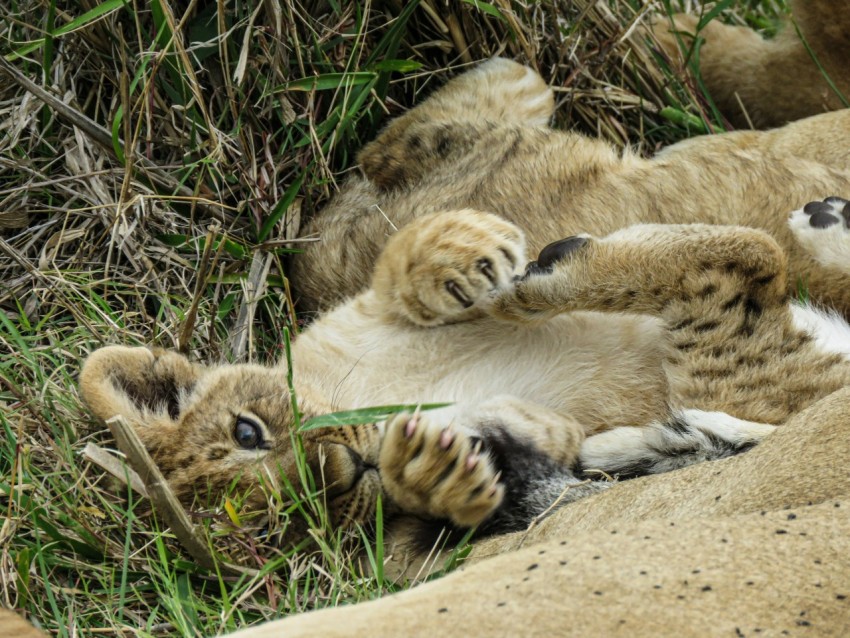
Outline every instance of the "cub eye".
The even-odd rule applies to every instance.
[[[236,422],[234,432],[234,436],[238,445],[244,449],[248,449],[267,448],[267,445],[263,438],[262,431],[259,425],[253,421],[244,417],[239,417]]]

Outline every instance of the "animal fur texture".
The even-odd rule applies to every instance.
[[[554,108],[553,93],[533,70],[502,60],[494,60],[458,77],[393,122],[359,154],[363,174],[350,179],[341,193],[310,222],[303,234],[323,240],[304,247],[304,253],[293,260],[292,275],[302,310],[328,309],[368,286],[376,259],[391,235],[418,217],[434,212],[467,208],[494,213],[524,229],[532,255],[554,239],[586,232],[602,236],[635,223],[701,223],[742,225],[766,230],[788,253],[792,287],[802,278],[812,298],[846,314],[850,311],[850,293],[841,271],[828,264],[818,264],[787,226],[787,212],[832,194],[847,194],[850,180],[850,109],[810,117],[771,131],[743,131],[693,138],[671,146],[649,160],[572,131],[548,128]],[[809,57],[792,64],[805,49],[790,24],[773,41],[764,41],[752,31],[713,23],[700,34],[705,40],[700,56],[707,85],[713,94],[729,93],[723,112],[733,116],[740,97],[759,126],[770,126],[842,106]],[[850,16],[842,2],[793,2],[794,15],[809,45],[813,45],[836,90],[850,96],[850,65],[846,65]],[[672,58],[678,55],[678,43],[670,41],[667,23],[656,23],[655,32]],[[695,18],[679,15],[676,22],[691,26]],[[751,74],[740,65],[755,65]]]
[[[429,551],[440,525],[498,533],[521,529],[552,507],[607,489],[609,482],[581,485],[572,468],[627,475],[661,471],[750,448],[795,414],[850,382],[850,360],[808,325],[798,326],[787,293],[786,258],[779,244],[763,231],[741,227],[705,225],[635,225],[602,238],[574,237],[551,244],[525,267],[523,232],[496,215],[465,209],[422,216],[393,235],[377,263],[371,288],[316,320],[292,345],[293,383],[302,419],[341,409],[400,403],[452,403],[437,411],[399,414],[380,423],[313,430],[303,433],[301,446],[313,476],[325,492],[332,520],[339,525],[370,521],[379,495],[385,503],[388,537],[412,555]],[[82,370],[81,389],[93,412],[105,420],[118,413],[134,426],[177,493],[189,500],[198,488],[222,491],[235,482],[259,510],[263,507],[261,484],[280,487],[282,473],[292,485],[301,480],[292,440],[294,422],[285,361],[273,368],[245,365],[203,368],[174,353],[112,346],[93,353]],[[807,228],[830,236],[836,227],[850,249],[850,229],[843,215],[845,199],[809,204]],[[303,531],[296,526],[284,530],[294,542]],[[817,223],[822,212],[835,223]]]
[[[452,637],[517,635],[660,636],[846,636],[850,631],[850,501],[850,389],[844,388],[800,413],[747,454],[621,483],[605,493],[564,507],[532,529],[479,541],[461,569],[443,578],[376,601],[304,614],[240,631],[233,638],[364,635],[390,637],[430,632]]]
[[[551,91],[532,69],[498,58],[458,77],[394,122],[360,154],[363,170],[313,223],[323,242],[296,261],[294,278],[306,304],[327,309],[292,345],[292,366],[200,366],[175,353],[111,345],[90,355],[79,380],[85,400],[101,420],[120,415],[133,425],[176,492],[188,502],[196,492],[220,492],[236,483],[251,508],[263,509],[266,490],[301,481],[296,455],[304,454],[337,526],[371,520],[378,495],[383,499],[393,557],[405,565],[422,558],[440,526],[498,533],[523,529],[553,508],[604,491],[585,503],[616,502],[623,486],[580,480],[594,470],[625,476],[662,472],[701,460],[724,457],[773,439],[775,429],[850,382],[847,324],[793,303],[788,294],[803,280],[812,299],[849,314],[850,230],[850,175],[850,111],[823,114],[768,132],[739,132],[691,140],[671,147],[650,161],[615,151],[598,140],[548,128],[554,105]],[[440,410],[401,413],[380,423],[305,431],[295,452],[289,371],[302,419],[338,410],[396,403],[451,402]],[[294,525],[283,534],[294,541],[306,531]]]

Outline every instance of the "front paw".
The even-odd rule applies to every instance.
[[[504,496],[504,488],[499,482],[499,476],[489,456],[481,448],[480,440],[451,426],[445,427],[431,423],[425,415],[402,413],[388,420],[379,460],[379,466],[385,491],[398,507],[408,513],[448,519],[460,527],[474,527],[487,519],[501,503]]]
[[[511,287],[524,260],[525,242],[522,232],[512,224],[495,215],[472,210],[442,212],[422,217],[405,227],[391,239],[376,265],[373,287],[394,314],[400,314],[417,325],[431,326],[473,318],[485,311],[496,294]]]

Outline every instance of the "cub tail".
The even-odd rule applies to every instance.
[[[602,475],[623,479],[667,472],[705,461],[725,458],[749,450],[774,431],[776,426],[737,419],[725,413],[687,409],[676,412],[666,421],[653,423],[642,427],[620,427],[589,437],[583,444],[579,459],[579,470],[589,477],[598,478]]]

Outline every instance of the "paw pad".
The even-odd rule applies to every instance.
[[[805,205],[803,209],[804,213],[809,216],[809,225],[815,228],[826,228],[843,222],[846,228],[850,228],[850,202],[844,198],[833,196],[820,201],[811,202]]]

